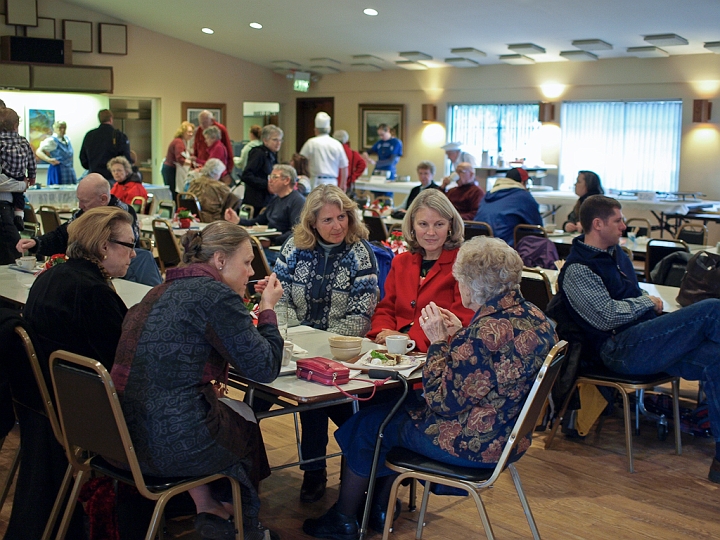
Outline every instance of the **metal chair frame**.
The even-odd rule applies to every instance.
[[[170,267],[174,267],[182,261],[182,251],[175,236],[170,222],[163,219],[153,219],[152,222],[153,235],[155,239],[155,246],[157,250],[159,266],[161,274],[165,274],[166,268],[166,263],[170,263]],[[174,247],[174,253],[170,253],[169,246],[171,240]]]
[[[520,289],[522,294],[525,299],[530,301],[543,311],[546,311],[547,306],[554,296],[552,289],[552,285],[547,274],[544,270],[536,268],[523,267],[523,274],[521,278]],[[532,274],[532,277],[524,274]]]
[[[494,236],[493,231],[491,225],[485,222],[480,221],[464,220],[464,240],[468,240],[476,236],[485,236],[492,237]]]
[[[58,211],[54,206],[42,205],[36,213],[39,214],[43,230],[43,234],[47,234],[60,227],[61,223]]]
[[[650,273],[658,262],[667,255],[677,251],[681,251],[690,252],[688,245],[683,240],[667,239],[650,239],[647,244],[645,258],[644,277],[647,282],[651,282]]]
[[[531,235],[541,236],[547,238],[547,234],[545,230],[542,226],[538,225],[522,224],[518,224],[514,229],[513,233],[514,245],[516,249],[519,242],[523,237]]]
[[[378,216],[373,216],[363,215],[363,220],[369,231],[369,241],[387,241],[388,237],[388,230],[382,218]]]
[[[178,209],[183,208],[187,209],[193,214],[199,218],[200,217],[201,207],[200,203],[198,199],[194,194],[187,192],[178,192],[176,197],[177,207]]]
[[[158,214],[161,218],[171,220],[175,213],[175,203],[167,200],[163,200],[158,202]]]
[[[706,245],[708,236],[708,227],[703,224],[684,223],[679,229],[675,237],[676,240],[682,240],[689,244],[693,244]],[[699,242],[693,241],[696,235],[700,235]],[[689,231],[690,235],[686,234],[685,231]]]
[[[637,236],[645,236],[650,237],[652,230],[652,226],[649,220],[645,218],[631,218],[626,221],[627,230],[635,229],[635,233],[642,231],[642,229],[646,229],[646,234]]]
[[[145,208],[147,200],[145,197],[137,196],[132,199],[130,206],[135,210],[136,214],[140,214],[144,213]]]

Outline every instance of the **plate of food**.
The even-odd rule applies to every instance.
[[[420,366],[425,361],[425,356],[415,356],[390,353],[386,351],[372,350],[364,354],[356,363],[356,367],[361,367],[364,369],[384,369],[396,371],[404,371],[409,369],[413,369]]]

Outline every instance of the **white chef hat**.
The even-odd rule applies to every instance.
[[[329,129],[331,125],[331,117],[325,112],[322,111],[316,114],[315,121],[315,128],[322,128]]]
[[[443,150],[448,151],[460,151],[462,146],[462,142],[450,142],[441,147]]]

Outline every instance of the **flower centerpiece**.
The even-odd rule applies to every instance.
[[[398,230],[391,231],[391,233],[389,238],[387,242],[383,242],[383,244],[390,248],[395,255],[400,254],[405,252],[408,250],[406,241],[403,236],[402,231]]]
[[[257,326],[258,320],[257,314],[259,309],[259,304],[255,303],[252,299],[244,299],[243,302],[251,317],[255,326]]]
[[[49,269],[56,265],[65,263],[68,260],[66,254],[54,254],[45,262],[44,267],[45,270]]]
[[[383,217],[387,216],[391,214],[393,210],[393,205],[391,201],[386,198],[381,199],[377,199],[371,202],[367,209],[371,211],[379,216]]]
[[[176,215],[178,219],[181,228],[189,229],[192,223],[195,216],[187,209],[182,207],[178,211]]]

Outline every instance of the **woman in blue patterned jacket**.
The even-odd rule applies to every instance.
[[[376,259],[367,241],[368,231],[359,216],[357,205],[337,186],[324,185],[316,188],[309,194],[293,236],[287,240],[276,263],[275,270],[288,300],[288,318],[291,324],[295,318],[299,324],[348,336],[364,336],[369,331],[371,318],[377,303],[378,280]],[[303,431],[301,445],[303,459],[319,458],[324,455],[328,440],[328,415],[339,426],[352,414],[350,406],[338,406],[300,413]],[[301,495],[302,502],[314,502],[323,496],[326,483],[326,468],[324,459],[300,466],[305,471]]]
[[[462,328],[460,320],[449,311],[432,302],[422,310],[418,321],[431,343],[423,369],[423,402],[420,407],[398,412],[385,428],[379,463],[385,463],[385,453],[393,446],[402,446],[441,462],[469,467],[494,467],[543,362],[556,340],[554,330],[542,311],[522,297],[519,289],[523,264],[517,252],[499,238],[475,237],[460,248],[453,268],[464,306],[476,312],[467,328]],[[305,520],[303,529],[306,534],[321,538],[355,538],[358,530],[356,513],[365,500],[373,453],[379,427],[393,404],[364,409],[347,421],[335,435],[345,457],[339,500],[323,517]],[[392,478],[390,469],[380,467],[370,520],[370,528],[382,530]],[[530,446],[529,438],[519,444],[519,454]]]

